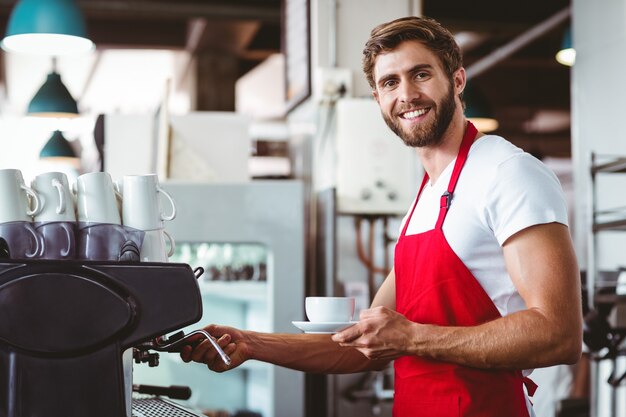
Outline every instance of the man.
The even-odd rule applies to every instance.
[[[463,116],[462,93],[467,80],[459,49],[450,33],[433,20],[410,16],[375,27],[366,45],[363,62],[364,71],[387,124],[407,145],[415,148],[427,172],[415,202],[405,218],[395,252],[394,267],[376,295],[370,309],[361,312],[359,323],[332,336],[307,334],[265,334],[212,325],[207,328],[233,360],[232,368],[251,358],[307,372],[324,373],[347,373],[380,368],[395,359],[394,415],[398,417],[429,416],[528,416],[533,414],[522,385],[531,385],[524,370],[561,363],[575,363],[580,356],[582,330],[579,273],[567,225],[566,207],[557,178],[537,160],[499,137],[480,134]],[[193,349],[187,346],[181,354],[183,360],[203,362],[218,373],[227,369],[206,340]]]

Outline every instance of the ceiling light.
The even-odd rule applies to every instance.
[[[53,67],[46,80],[29,103],[27,113],[32,116],[64,118],[77,117],[79,113],[77,103],[63,83],[60,76],[56,71],[56,61],[53,57]]]
[[[465,104],[465,115],[476,127],[478,131],[485,132],[490,132],[496,130],[500,124],[498,122],[494,117],[489,104],[482,94],[467,83],[463,93],[463,100]]]
[[[54,56],[87,52],[94,48],[93,42],[87,38],[84,18],[80,10],[73,0],[20,0],[13,9],[7,25],[6,35],[2,42],[2,48],[8,51],[42,55],[54,55]]]
[[[556,55],[556,60],[560,63],[567,66],[571,66],[575,63],[576,52],[574,48],[573,48],[571,27],[568,27],[565,32],[563,38],[561,48]]]
[[[77,169],[80,167],[80,160],[68,140],[63,135],[61,131],[56,130],[41,150],[39,156],[40,159],[50,162],[65,164]]]
[[[40,152],[40,158],[55,157],[76,157],[76,154],[70,144],[68,140],[63,136],[62,131],[56,130],[44,146]]]

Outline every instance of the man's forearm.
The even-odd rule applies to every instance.
[[[353,348],[342,347],[330,339],[330,335],[300,334],[279,334],[246,332],[246,343],[249,349],[250,359],[255,359],[288,368],[311,373],[351,373],[369,370],[376,370],[384,368],[388,361],[378,361],[370,360]]]
[[[568,327],[552,323],[539,312],[533,309],[528,309],[475,327],[450,327],[426,325],[417,325],[413,337],[412,353],[442,361],[480,368],[525,369],[555,365],[561,363],[574,363],[579,359],[582,343],[580,330],[575,326]]]

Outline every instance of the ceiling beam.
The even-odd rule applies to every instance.
[[[205,18],[211,20],[242,20],[253,19],[271,23],[280,22],[280,2],[275,1],[251,4],[250,2],[216,1],[191,2],[179,1],[134,1],[112,0],[80,0],[76,2],[87,17],[101,15],[112,15],[119,16],[120,14],[141,16],[143,19],[149,16],[164,17],[173,19],[188,18]]]
[[[483,58],[474,63],[466,69],[467,78],[468,80],[479,75],[488,70],[514,53],[553,29],[571,17],[571,4],[563,9],[515,38],[505,45],[495,50]]]
[[[95,44],[98,49],[119,48],[136,49],[140,48],[151,49],[184,49],[187,41],[187,20],[170,21],[151,19],[147,20],[126,18],[122,19],[104,18],[89,18],[87,24],[88,36]]]

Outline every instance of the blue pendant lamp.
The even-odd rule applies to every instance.
[[[93,49],[93,42],[87,38],[84,16],[73,0],[19,0],[12,12],[7,25],[6,35],[2,42],[2,48],[8,51],[42,55],[50,55],[55,56],[86,52]]]
[[[63,83],[60,76],[56,71],[56,59],[53,57],[53,65],[52,72],[48,74],[45,82],[40,88],[30,102],[27,111],[28,115],[40,117],[73,118],[79,115],[77,103]]]
[[[465,104],[465,109],[464,114],[476,127],[479,131],[487,133],[496,130],[499,125],[498,121],[494,118],[490,105],[483,95],[471,85],[467,83],[463,93],[463,100]]]
[[[561,48],[556,55],[556,60],[562,64],[570,67],[574,64],[576,56],[576,52],[574,48],[573,48],[571,27],[568,27],[565,32],[563,38]]]
[[[68,140],[63,135],[61,131],[56,130],[41,150],[39,156],[40,160],[55,163],[62,164],[77,169],[80,167],[80,160]]]
[[[41,158],[56,158],[60,157],[71,158],[76,158],[76,154],[71,146],[69,142],[63,135],[61,131],[56,130],[41,150],[39,156]]]

